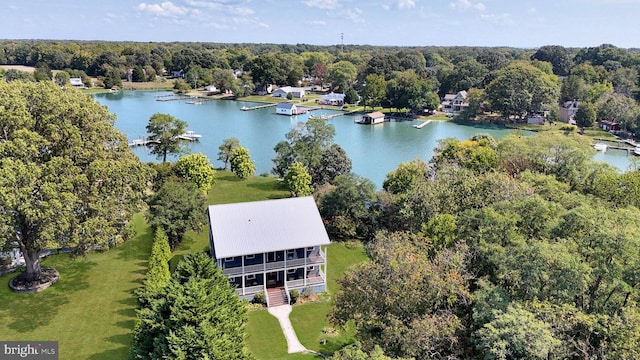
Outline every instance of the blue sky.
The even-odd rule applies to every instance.
[[[640,0],[319,0],[26,0],[1,0],[0,5],[0,39],[54,39],[152,41],[156,42],[193,41],[236,43],[242,42],[290,44],[302,43],[320,45],[340,44],[343,33],[345,44],[416,46],[438,45],[538,47],[544,45],[562,45],[568,47],[586,47],[609,43],[623,48],[640,47]]]

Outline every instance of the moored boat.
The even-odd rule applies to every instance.
[[[607,150],[608,149],[608,145],[601,143],[595,143],[597,144],[593,144],[593,148],[598,151],[603,151],[603,152]]]

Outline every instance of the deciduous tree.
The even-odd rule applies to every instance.
[[[236,148],[240,146],[239,140],[235,137],[231,137],[224,140],[222,145],[217,148],[219,149],[218,156],[218,160],[224,163],[223,169],[226,170],[230,167],[230,160],[232,151]]]
[[[187,230],[200,231],[206,222],[205,211],[205,198],[203,194],[194,183],[188,182],[177,182],[167,181],[163,185],[149,200],[149,212],[147,216],[150,225],[155,228],[162,227],[168,235],[171,248],[174,249],[181,241]]]
[[[215,171],[212,166],[207,156],[201,153],[192,154],[181,157],[176,163],[173,168],[176,174],[183,179],[193,182],[203,193],[207,193],[215,183],[216,179]]]
[[[284,178],[284,182],[286,186],[294,197],[299,196],[306,196],[311,195],[313,191],[313,187],[311,185],[311,177],[305,168],[300,162],[295,162],[290,165],[286,174]]]
[[[108,113],[106,108],[95,103],[93,99],[73,90],[62,90],[52,82],[32,83],[0,81],[0,106],[3,110],[0,120],[2,131],[0,148],[0,248],[9,245],[18,247],[24,255],[27,280],[36,281],[41,277],[40,256],[45,249],[69,247],[77,254],[82,254],[95,247],[103,247],[118,241],[132,214],[140,209],[147,182],[151,177],[150,169],[141,163],[128,147],[125,136],[114,128],[114,116]]]
[[[162,162],[166,162],[168,153],[176,155],[181,153],[183,149],[181,142],[178,136],[184,133],[187,123],[168,114],[163,114],[157,113],[152,115],[146,127],[147,132],[150,134],[149,139],[150,141],[151,153],[162,159]]]
[[[235,173],[238,178],[244,179],[248,178],[254,174],[256,169],[253,160],[251,160],[249,152],[246,148],[239,146],[232,151],[230,159],[231,167],[231,171]]]

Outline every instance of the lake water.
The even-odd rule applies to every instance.
[[[146,136],[145,128],[150,117],[156,113],[169,114],[188,123],[187,129],[203,135],[201,140],[187,145],[192,153],[201,152],[208,156],[216,167],[222,167],[222,163],[217,160],[218,147],[226,138],[235,137],[240,140],[240,144],[248,149],[257,169],[257,174],[269,173],[275,153],[272,148],[299,122],[306,122],[310,114],[317,116],[336,113],[328,110],[318,110],[303,115],[291,116],[276,115],[274,107],[250,111],[241,111],[242,106],[252,106],[257,104],[238,101],[218,100],[205,102],[199,105],[187,104],[187,100],[167,101],[156,101],[156,96],[170,94],[166,92],[125,91],[114,94],[96,94],[95,99],[117,115],[116,127],[128,136],[129,141]],[[467,139],[478,133],[487,133],[496,138],[504,137],[512,131],[501,127],[460,125],[448,122],[435,121],[418,130],[412,126],[421,122],[388,122],[374,126],[354,124],[356,116],[340,116],[327,121],[336,128],[335,142],[345,149],[353,164],[353,172],[372,180],[379,189],[387,173],[395,169],[400,163],[416,159],[429,160],[439,140],[445,138]],[[596,159],[609,162],[622,171],[628,170],[631,159],[622,152],[610,151],[596,155]],[[144,147],[135,147],[134,152],[144,161],[159,161]]]

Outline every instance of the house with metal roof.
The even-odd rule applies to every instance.
[[[210,238],[210,255],[236,288],[236,292],[243,298],[250,299],[257,293],[262,292],[267,295],[268,307],[289,303],[289,292],[294,289],[316,293],[326,291],[326,248],[330,241],[319,212],[312,196],[282,199],[208,206]]]
[[[292,94],[293,98],[297,98],[300,99],[305,97],[305,89],[301,87],[297,87],[285,86],[277,89],[272,92],[272,96],[275,97],[286,98],[289,92],[290,93]]]

